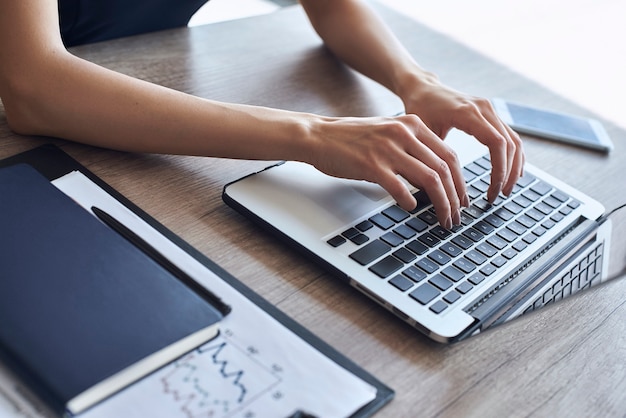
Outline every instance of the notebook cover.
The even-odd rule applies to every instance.
[[[219,321],[223,314],[129,242],[103,224],[55,187],[32,167],[20,164],[0,169],[0,291],[0,349],[10,359],[9,363],[54,410],[62,413],[67,402],[87,389],[151,354]]]

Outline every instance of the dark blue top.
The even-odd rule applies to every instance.
[[[185,26],[191,17],[208,0],[59,0],[60,29],[64,45],[69,46],[100,41],[130,35]]]

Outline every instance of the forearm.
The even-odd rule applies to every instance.
[[[20,103],[14,107],[7,103],[9,121],[15,130],[22,133],[53,136],[98,146],[128,151],[163,153],[257,159],[287,159],[302,160],[307,153],[304,149],[307,126],[313,115],[249,106],[215,102],[186,94],[116,73],[65,53],[46,61],[47,68],[32,77],[27,92],[13,102]]]
[[[435,82],[436,76],[420,67],[381,19],[363,2],[356,0],[300,0],[307,12],[315,29],[329,49],[344,62],[359,72],[380,83],[405,100],[424,84]]]

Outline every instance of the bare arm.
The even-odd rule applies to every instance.
[[[295,159],[300,152],[292,138],[301,136],[309,120],[308,116],[270,109],[213,102],[136,79],[108,70],[74,56],[65,50],[59,35],[57,8],[55,2],[36,0],[0,0],[0,92],[10,126],[18,133],[54,136],[76,141],[120,150],[243,158],[276,159]]]
[[[416,202],[398,175],[426,190],[434,203],[440,223],[447,227],[460,221],[460,206],[468,201],[456,155],[418,118],[410,115],[393,118],[333,118],[261,107],[222,103],[196,97],[116,73],[74,56],[65,49],[60,38],[56,3],[48,0],[0,0],[0,93],[11,128],[18,133],[54,136],[84,143],[121,150],[269,160],[283,159],[307,162],[330,175],[371,181],[380,184],[405,208],[412,209]]]

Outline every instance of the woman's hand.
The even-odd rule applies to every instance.
[[[311,131],[314,144],[311,161],[307,161],[321,171],[333,176],[370,181],[378,184],[387,190],[400,206],[408,210],[415,208],[416,201],[399,175],[413,185],[425,190],[434,206],[440,224],[447,228],[460,223],[460,208],[469,204],[464,180],[457,156],[453,150],[439,138],[414,114],[390,118],[324,118],[318,123],[313,123]]]
[[[426,78],[422,77],[403,97],[407,113],[417,114],[432,131],[441,138],[445,138],[450,129],[457,128],[475,137],[489,148],[492,165],[491,179],[488,194],[489,201],[493,201],[500,192],[508,196],[511,192],[516,182],[522,174],[525,160],[521,139],[511,128],[500,120],[491,104],[488,100],[463,94],[447,87],[438,82],[433,75]]]

